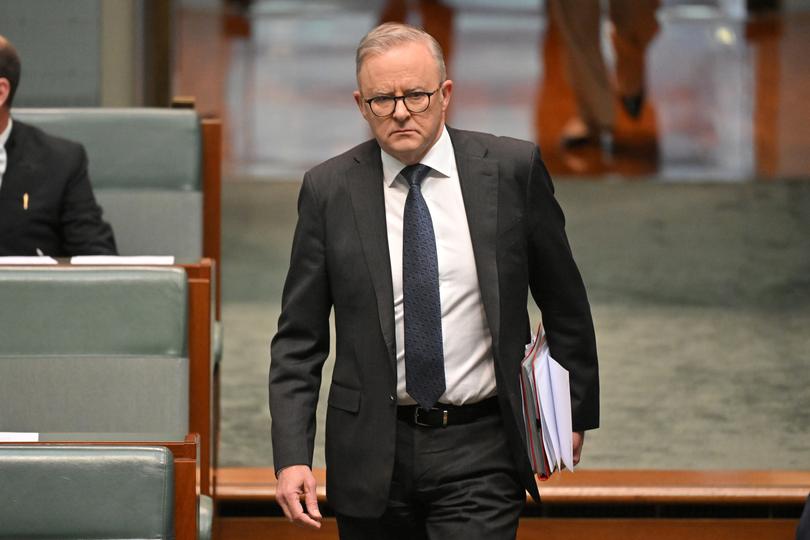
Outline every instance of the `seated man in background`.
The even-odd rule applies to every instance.
[[[88,175],[86,152],[80,144],[51,136],[36,128],[11,119],[10,112],[14,95],[20,80],[21,64],[16,51],[9,41],[0,35],[0,256],[23,256],[44,255],[58,257],[78,255],[116,255],[117,251],[112,228],[102,218],[102,210],[95,200]]]

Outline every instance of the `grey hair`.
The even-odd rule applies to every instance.
[[[438,66],[441,83],[446,79],[446,68],[443,51],[436,39],[423,30],[406,24],[396,23],[384,23],[371,30],[359,43],[356,53],[356,73],[358,77],[364,61],[369,57],[382,54],[397,46],[415,42],[427,45]]]

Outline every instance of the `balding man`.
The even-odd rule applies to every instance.
[[[524,141],[445,127],[445,119],[454,84],[446,75],[441,48],[431,36],[413,27],[390,23],[378,27],[365,36],[358,47],[356,104],[375,137],[306,173],[299,197],[299,214],[277,333],[272,341],[269,385],[274,459],[278,479],[277,498],[289,520],[317,528],[321,519],[311,469],[321,371],[330,347],[329,316],[334,308],[336,355],[326,418],[327,497],[336,515],[341,538],[396,539],[514,539],[526,490],[539,497],[525,448],[518,370],[530,335],[527,301],[529,289],[541,310],[553,356],[570,371],[575,461],[579,459],[585,431],[598,426],[598,377],[594,331],[585,290],[565,236],[563,215],[536,145]]]
[[[49,135],[34,127],[13,119],[10,113],[15,93],[20,82],[21,64],[17,52],[8,40],[0,35],[0,256],[26,256],[45,255],[59,257],[78,255],[116,255],[116,246],[111,226],[102,219],[102,211],[94,198],[87,170],[87,158],[84,148],[79,144]]]

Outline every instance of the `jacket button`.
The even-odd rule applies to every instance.
[[[394,395],[389,395],[389,399],[391,403],[395,403],[396,401],[396,399]]]

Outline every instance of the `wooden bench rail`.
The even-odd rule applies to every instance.
[[[189,429],[200,436],[201,489],[203,494],[214,496],[214,470],[216,466],[216,455],[213,446],[218,437],[218,424],[215,419],[213,399],[214,393],[211,371],[212,351],[212,306],[211,295],[213,265],[211,259],[202,259],[199,263],[183,265],[188,277],[189,324],[188,330],[189,378]]]
[[[612,504],[794,504],[803,502],[810,490],[810,471],[787,471],[715,470],[705,471],[683,470],[585,470],[572,473],[565,472],[538,484],[542,500],[547,503]]]
[[[572,540],[584,538],[599,538],[603,540],[683,540],[758,540],[762,538],[792,540],[801,506],[810,490],[810,471],[674,471],[652,470],[584,470],[556,475],[549,481],[538,483],[543,504],[536,505],[530,502],[521,518],[517,536],[517,540]],[[338,539],[334,517],[325,517],[319,531],[303,529],[286,521],[275,502],[276,480],[272,468],[219,468],[217,472],[218,540],[235,540],[243,538],[263,538],[307,540]],[[325,469],[315,469],[319,503],[325,504]],[[327,503],[321,509],[325,516],[330,516],[330,509]]]
[[[586,469],[571,473],[563,473],[538,484],[542,501],[551,504],[741,504],[802,504],[810,491],[810,471],[672,471],[650,470],[593,470]],[[270,501],[276,498],[276,478],[272,468],[233,467],[217,469],[217,499],[224,501]],[[318,481],[318,500],[326,503],[326,470],[314,469],[315,477]]]
[[[752,471],[744,470],[716,471],[618,470],[586,470],[553,476],[550,480],[538,483],[542,502],[552,504],[802,504],[810,491],[810,471]],[[217,473],[217,500],[223,502],[252,501],[271,501],[275,500],[276,480],[272,468],[218,468]],[[326,502],[324,469],[316,469],[314,473],[318,482],[317,494],[320,502]]]

